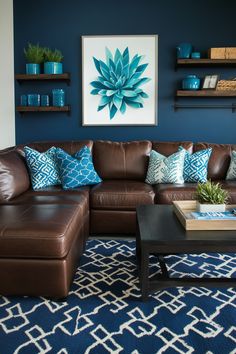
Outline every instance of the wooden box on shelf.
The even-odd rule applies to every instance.
[[[224,47],[220,48],[210,48],[208,51],[208,57],[211,59],[226,59],[226,48]]]
[[[234,47],[224,47],[220,48],[210,48],[208,51],[208,55],[210,59],[236,59],[236,48]]]
[[[236,215],[235,220],[229,219],[205,220],[201,220],[195,219],[191,216],[191,212],[196,212],[197,201],[193,200],[187,201],[173,201],[173,209],[180,222],[186,230],[199,230],[197,231],[204,230],[236,230]],[[227,205],[226,208],[228,210],[236,207],[236,205]]]

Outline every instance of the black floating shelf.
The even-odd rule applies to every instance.
[[[236,111],[236,104],[225,104],[220,105],[206,104],[181,104],[175,103],[173,106],[174,110],[176,111],[179,109],[193,109],[191,108],[198,109],[231,109],[232,111],[232,113]]]
[[[200,59],[177,59],[176,64],[176,68],[185,67],[230,67],[236,67],[236,59],[216,59],[202,58]]]

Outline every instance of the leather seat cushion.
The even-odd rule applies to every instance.
[[[90,201],[90,206],[92,209],[115,210],[135,210],[137,205],[144,204],[154,204],[155,192],[154,194],[153,187],[143,182],[133,181],[105,181],[91,188]]]
[[[155,203],[158,204],[172,204],[172,201],[177,200],[190,200],[195,199],[195,195],[197,184],[198,183],[185,183],[183,184],[158,184],[154,186],[154,189],[156,193]]]
[[[79,233],[82,222],[88,212],[85,198],[79,205],[69,204],[25,205],[2,205],[0,209],[0,257],[17,258],[53,258],[57,259],[65,257],[69,251],[75,237]]]
[[[17,197],[4,204],[54,204],[58,203],[63,204],[79,204],[82,198],[83,201],[84,197],[89,201],[89,192],[90,188],[88,187],[74,188],[76,189],[65,191],[61,187],[57,186],[51,186],[46,188],[35,191],[30,189],[24,193]]]

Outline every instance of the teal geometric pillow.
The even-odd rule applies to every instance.
[[[186,182],[199,182],[203,183],[207,181],[208,165],[209,159],[211,155],[212,151],[212,148],[210,148],[198,151],[192,154],[191,154],[182,147],[183,146],[179,146],[179,151],[183,151],[184,150],[186,151],[184,165],[184,171],[183,175],[185,183]]]
[[[67,153],[62,149],[58,147],[56,153],[58,166],[63,189],[67,190],[82,186],[89,185],[93,185],[101,182],[102,181],[95,170],[93,165],[91,153],[88,147],[84,146],[81,150],[74,155],[74,157]]]
[[[232,153],[230,165],[228,171],[227,170],[226,180],[236,180],[236,151],[232,151]]]
[[[50,149],[43,153],[38,152],[38,151],[26,146],[24,149],[26,161],[30,172],[32,187],[35,190],[46,187],[61,184],[60,180],[56,157],[56,147],[51,147]]]
[[[180,151],[173,154],[167,157],[164,156],[157,152],[152,149],[150,156],[148,170],[145,182],[150,184],[163,183],[180,183],[180,184],[184,183],[183,175],[183,171],[185,154],[185,150]]]

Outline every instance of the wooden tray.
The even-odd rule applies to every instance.
[[[223,220],[198,220],[191,217],[190,213],[196,210],[196,201],[192,200],[187,201],[173,201],[173,209],[176,215],[183,226],[187,230],[236,230],[236,218],[233,220],[221,219]],[[235,208],[236,205],[227,205],[227,209]]]

